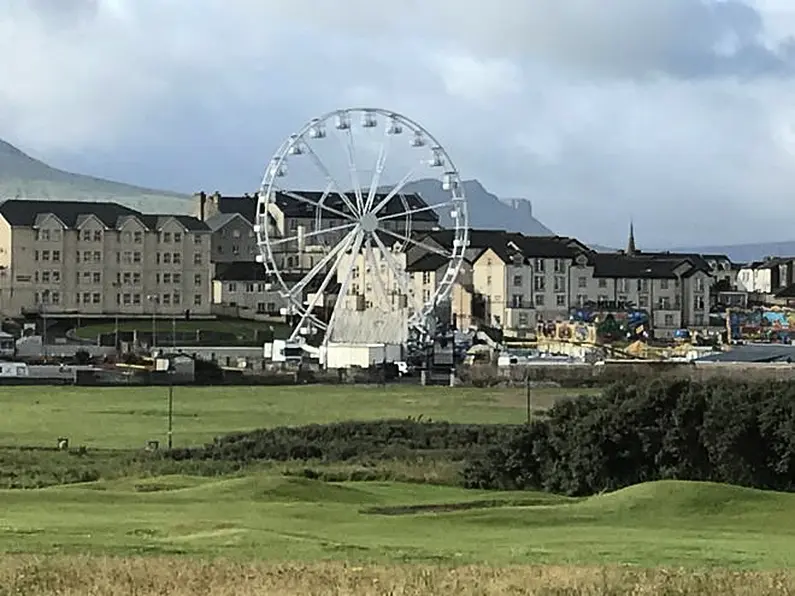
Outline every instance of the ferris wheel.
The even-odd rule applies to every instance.
[[[371,333],[367,341],[387,341],[388,328],[415,337],[432,333],[434,313],[449,297],[463,260],[468,238],[467,203],[459,174],[445,149],[425,128],[401,114],[377,108],[346,108],[312,119],[282,143],[268,164],[258,197],[255,231],[259,252],[258,258],[276,285],[289,313],[298,321],[289,339],[322,333],[324,345],[332,341],[352,341],[351,336]],[[411,263],[424,257],[433,275],[411,272]],[[418,180],[424,195],[406,191],[407,185]],[[444,236],[444,242],[434,241],[434,234]]]

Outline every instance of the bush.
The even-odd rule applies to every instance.
[[[610,386],[601,397],[585,397],[557,403],[548,411],[545,419],[527,427],[516,429],[501,442],[469,458],[463,472],[465,486],[484,488],[544,490],[571,495],[586,495],[652,480],[667,479],[715,481],[751,487],[789,491],[795,490],[795,384],[782,382],[746,383],[724,380],[703,383],[659,378],[644,384],[626,382]]]
[[[193,459],[202,460],[210,459],[244,462],[254,460],[317,460],[327,462],[338,462],[369,459],[399,459],[412,458],[423,454],[431,457],[462,460],[473,451],[481,451],[504,440],[513,433],[516,427],[505,425],[468,425],[407,419],[364,422],[343,422],[331,424],[265,429],[220,437],[210,444],[197,448],[172,450],[167,456],[177,460]]]

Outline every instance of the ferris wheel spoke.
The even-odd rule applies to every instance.
[[[392,190],[388,192],[386,196],[370,211],[375,214],[380,212],[408,183],[416,170],[412,169],[406,174]]]
[[[298,282],[287,293],[295,299],[296,292],[300,296],[306,286],[333,260],[336,267],[341,257],[340,256],[346,250],[355,234],[355,230],[352,230],[325,256],[307,273],[307,275]]]
[[[402,242],[407,242],[425,251],[429,252],[448,258],[453,257],[452,253],[444,250],[424,243],[406,236],[401,235],[389,230],[382,228],[378,230]]]
[[[316,319],[313,312],[321,298],[323,298],[326,290],[332,279],[336,276],[339,263],[345,252],[343,249],[338,254],[334,264],[329,268],[320,285],[315,292],[308,304],[300,322],[298,328],[301,327],[306,319],[311,317]],[[328,325],[326,325],[326,329],[328,329]]]
[[[407,208],[406,211],[401,212],[378,217],[379,221],[389,220],[407,216],[413,216],[420,213],[431,211],[449,206],[454,206],[456,203],[455,199],[443,202],[414,209]]]
[[[363,213],[364,202],[362,190],[358,174],[358,170],[356,166],[356,150],[352,130],[350,126],[346,129],[346,138],[344,142],[340,136],[337,137],[342,145],[347,156],[349,172],[358,210],[358,213]]]
[[[324,234],[347,230],[357,225],[354,221],[350,223],[341,225],[323,229],[321,229],[311,232],[303,234],[303,239],[310,238]],[[288,237],[268,242],[273,246],[283,244],[300,240],[299,235]]]
[[[385,285],[381,277],[380,270],[380,265],[375,257],[375,255],[372,244],[372,240],[368,235],[365,245],[365,264],[369,261],[373,272],[378,290],[381,295],[382,300],[381,305],[383,310],[389,311],[392,307],[391,301]]]
[[[327,205],[316,202],[301,195],[293,191],[289,191],[280,187],[276,187],[277,192],[281,193],[288,197],[300,202],[316,208],[319,208],[334,214],[339,217],[351,221],[356,221],[355,213],[348,214]]]
[[[308,153],[318,169],[322,172],[326,179],[327,183],[334,184],[335,192],[350,211],[353,218],[357,217],[362,211],[357,210],[346,195],[343,188],[331,173],[313,149],[307,144]]]
[[[351,253],[352,259],[352,264],[348,269],[339,290],[326,331],[325,340],[326,345],[330,341],[336,319],[342,307],[342,302],[346,299],[347,293],[354,271],[358,265],[357,260],[361,251],[364,235],[362,232],[357,232]]]
[[[372,207],[380,179],[383,172],[390,147],[390,142],[392,137],[389,133],[389,128],[385,126],[385,137],[383,142],[380,147],[375,169],[370,184],[368,194],[365,205],[364,213],[367,213]]]

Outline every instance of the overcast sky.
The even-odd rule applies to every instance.
[[[476,178],[497,195],[531,198],[536,216],[554,231],[609,245],[623,241],[630,216],[634,218],[640,245],[712,244],[795,239],[795,23],[795,1],[782,0],[334,0],[4,0],[0,12],[0,137],[53,165],[133,183],[188,192],[204,189],[233,193],[256,189],[268,159],[283,139],[311,117],[338,107],[365,104],[397,110],[421,122],[442,141],[466,178]]]

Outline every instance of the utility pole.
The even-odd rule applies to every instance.
[[[170,381],[168,391],[168,422],[167,439],[168,449],[171,450],[173,445],[173,380],[170,376]],[[169,376],[173,374],[172,372],[169,372]]]
[[[525,374],[526,411],[527,423],[529,426],[532,422],[532,390],[530,382],[529,370],[527,370]]]

